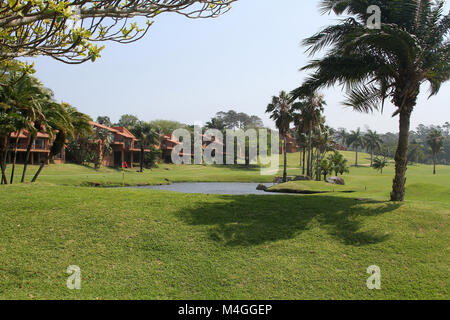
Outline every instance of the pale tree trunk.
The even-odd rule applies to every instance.
[[[312,130],[309,131],[308,144],[308,157],[307,162],[308,160],[307,167],[307,176],[312,176],[312,157],[313,159],[312,150]]]
[[[316,180],[319,181],[321,180],[320,167],[320,151],[318,148],[316,151],[317,154],[316,159]]]
[[[358,167],[358,149],[356,146],[356,155],[355,162],[355,166]]]
[[[372,148],[371,151],[371,162],[370,167],[373,167],[373,162],[374,152]]]
[[[413,107],[404,106],[403,110],[400,112],[399,119],[399,137],[397,150],[395,156],[395,177],[393,181],[393,188],[391,194],[391,201],[403,201],[405,194],[405,187],[406,179],[405,175],[407,170],[407,158],[408,144],[410,125],[410,118]]]

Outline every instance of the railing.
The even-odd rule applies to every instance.
[[[37,145],[32,145],[31,150],[44,150],[49,149],[44,146],[46,145],[41,145],[39,144]],[[23,144],[23,143],[21,144],[17,144],[17,148],[17,149],[22,150],[26,150],[28,148],[28,144]],[[14,150],[16,147],[16,145],[13,143],[11,143],[10,146],[10,150]]]

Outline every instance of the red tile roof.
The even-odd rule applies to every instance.
[[[19,138],[28,138],[30,134],[27,130],[21,130],[19,134]],[[49,135],[46,133],[38,132],[36,137],[39,138],[49,138]],[[11,138],[17,138],[17,133],[15,132],[11,134]]]
[[[110,127],[100,124],[96,122],[91,121],[88,123],[93,126],[99,128],[107,130],[111,132],[122,136],[128,138],[135,140],[138,140],[133,134],[129,132],[126,128],[122,127]]]

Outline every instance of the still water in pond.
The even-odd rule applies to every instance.
[[[214,194],[233,195],[264,195],[277,194],[258,190],[255,190],[259,183],[175,183],[170,185],[152,186],[138,187],[140,188],[162,190],[179,192],[186,193]],[[272,184],[264,184],[268,187],[272,186]]]

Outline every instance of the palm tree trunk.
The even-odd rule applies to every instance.
[[[2,176],[1,181],[2,179],[2,184],[8,184],[7,178],[6,175],[6,164],[7,160],[8,148],[10,134],[6,137],[4,137],[3,143],[4,141],[4,146],[2,146],[2,149],[0,155],[1,155],[0,160]]]
[[[2,162],[0,162],[1,172],[2,173],[1,184],[7,184],[7,181],[5,169]]]
[[[312,130],[309,131],[308,144],[308,157],[307,172],[307,176],[312,176],[311,164],[312,154]]]
[[[407,156],[408,144],[410,125],[410,118],[413,107],[404,106],[399,116],[399,139],[397,148],[395,156],[395,178],[394,178],[392,191],[390,195],[391,201],[404,201],[406,179],[405,175],[407,170]]]
[[[436,154],[434,154],[433,157],[433,175],[437,174],[436,173]]]
[[[140,154],[140,171],[142,174],[143,170],[143,163],[144,153],[144,149],[145,148],[141,147]]]
[[[15,139],[14,154],[12,163],[12,167],[10,180],[10,184],[13,184],[14,178],[15,168],[17,156],[17,150],[19,138],[20,132],[19,130],[17,133],[16,141]]]
[[[356,146],[356,154],[355,163],[355,167],[358,167],[358,149]]]
[[[371,152],[371,162],[370,167],[373,167],[373,160],[374,152],[372,147]]]
[[[301,170],[302,164],[302,152],[300,148],[299,155],[299,167]]]
[[[320,152],[317,148],[316,153],[317,153],[316,164],[316,179],[317,181],[321,181],[320,168]]]
[[[31,181],[33,184],[36,181],[41,172],[45,165],[51,157],[47,153],[46,159],[42,161],[41,160],[40,166],[38,170]]]
[[[286,134],[283,139],[283,145],[284,163],[283,178],[283,182],[286,182],[287,180],[287,158],[286,151],[287,141]]]
[[[22,183],[24,183],[29,160],[30,160],[30,156],[32,144],[34,143],[35,136],[31,134],[30,139],[27,147],[25,161],[22,175],[21,182]]]
[[[303,153],[302,168],[302,174],[305,175],[305,168],[306,152],[306,148],[304,145],[303,149]]]
[[[5,152],[3,148],[2,147],[0,154],[0,168],[2,176],[1,179],[1,184],[7,184],[6,171],[5,164],[4,166],[3,159],[3,153]]]

